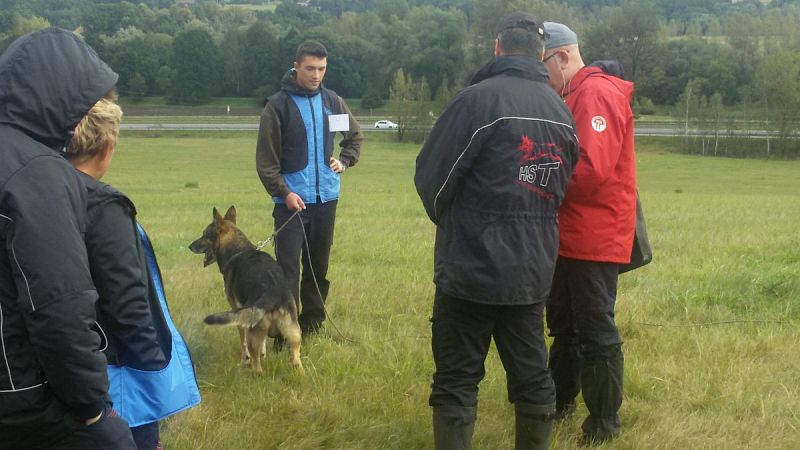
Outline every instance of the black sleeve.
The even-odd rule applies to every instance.
[[[100,337],[91,327],[95,324],[95,303],[97,295],[92,283],[82,234],[86,207],[86,193],[76,171],[64,160],[54,155],[53,157],[39,157],[17,173],[6,185],[7,202],[14,225],[14,231],[9,243],[15,259],[18,301],[32,345],[50,388],[59,399],[70,408],[77,419],[84,420],[98,415],[103,409],[108,387],[105,356],[99,351]]]
[[[416,170],[414,180],[418,194],[430,219],[436,224],[442,212],[449,207],[459,189],[462,177],[469,171],[486,137],[486,133],[481,133],[489,124],[479,124],[480,120],[474,116],[479,113],[472,108],[463,90],[448,106],[434,125],[416,160]]]
[[[153,370],[165,366],[166,359],[159,344],[150,304],[148,287],[146,283],[147,269],[142,265],[137,244],[138,237],[130,210],[122,201],[108,201],[91,210],[85,239],[93,279],[99,295],[98,308],[101,312],[109,339],[113,342],[121,363],[141,370]]]

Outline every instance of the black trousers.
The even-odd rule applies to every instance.
[[[161,450],[159,427],[159,423],[158,421],[131,428],[132,435],[137,447],[137,450]]]
[[[453,406],[472,407],[477,405],[478,384],[485,376],[484,362],[493,337],[507,376],[508,400],[513,403],[519,402],[534,405],[552,405],[555,401],[554,386],[547,367],[547,351],[544,338],[543,317],[544,304],[516,305],[490,305],[477,303],[448,296],[437,289],[434,301],[432,320],[432,348],[436,370],[433,377],[432,391],[429,401],[431,407]]]
[[[557,409],[563,409],[574,401],[581,390],[590,416],[583,425],[585,433],[593,437],[605,438],[618,434],[620,426],[618,412],[622,402],[623,355],[621,349],[622,340],[616,325],[614,312],[616,299],[618,271],[618,264],[578,260],[558,257],[551,292],[547,304],[547,324],[550,336],[554,338],[551,346],[549,365],[555,383]]]
[[[96,423],[86,426],[80,424],[74,433],[56,446],[50,447],[51,450],[72,450],[76,449],[95,450],[136,450],[136,444],[133,439],[127,422],[118,415],[112,408],[109,403],[103,411],[101,417]]]
[[[330,251],[333,241],[336,209],[338,200],[324,203],[306,204],[307,208],[294,218],[276,235],[275,242],[276,259],[282,268],[287,279],[300,312],[298,320],[303,333],[316,331],[322,324],[325,319],[324,305],[328,294],[330,284],[327,278]],[[276,230],[282,225],[295,213],[282,204],[276,204],[273,211]],[[308,239],[309,255],[304,239],[303,226]],[[314,282],[314,276],[319,287],[319,294]],[[302,259],[302,275],[299,269]]]

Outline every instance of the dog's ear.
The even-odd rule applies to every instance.
[[[221,225],[224,219],[223,218],[215,207],[213,209],[213,220],[216,226],[217,226]]]
[[[230,221],[235,224],[236,222],[236,210],[234,205],[230,206],[225,215],[224,219]]]

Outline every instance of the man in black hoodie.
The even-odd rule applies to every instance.
[[[484,361],[493,337],[507,374],[508,399],[515,405],[517,449],[546,449],[549,444],[555,401],[554,387],[547,368],[547,351],[544,340],[543,309],[549,292],[557,254],[558,232],[557,211],[578,157],[578,145],[571,114],[547,84],[547,71],[541,61],[545,36],[542,26],[528,14],[516,13],[504,18],[495,43],[495,59],[476,75],[471,86],[458,93],[439,118],[417,158],[415,185],[429,217],[437,226],[434,267],[435,294],[432,318],[432,346],[435,365],[430,403],[433,409],[434,440],[437,449],[469,449],[476,416],[478,384],[484,376]]]
[[[135,449],[127,424],[110,407],[105,357],[102,352],[101,336],[94,329],[96,292],[91,277],[83,238],[86,214],[86,189],[79,175],[61,155],[79,121],[96,102],[112,90],[118,77],[79,36],[67,31],[53,28],[34,32],[19,38],[0,56],[0,446],[5,448]]]

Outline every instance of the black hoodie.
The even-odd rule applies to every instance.
[[[447,295],[484,304],[511,305],[529,304],[544,301],[549,293],[558,247],[558,230],[557,211],[578,158],[578,144],[572,117],[563,102],[547,84],[547,73],[543,64],[528,56],[502,56],[492,61],[473,78],[474,84],[462,91],[452,100],[434,126],[416,161],[415,185],[427,213],[437,226],[434,267],[434,280],[438,288]]]
[[[0,323],[0,442],[9,448],[29,448],[59,441],[84,421],[99,414],[107,397],[106,359],[100,351],[101,337],[94,330],[96,293],[91,278],[83,236],[85,228],[86,189],[77,172],[60,154],[76,125],[94,104],[115,85],[118,77],[78,35],[55,28],[34,32],[19,38],[0,56]]]

